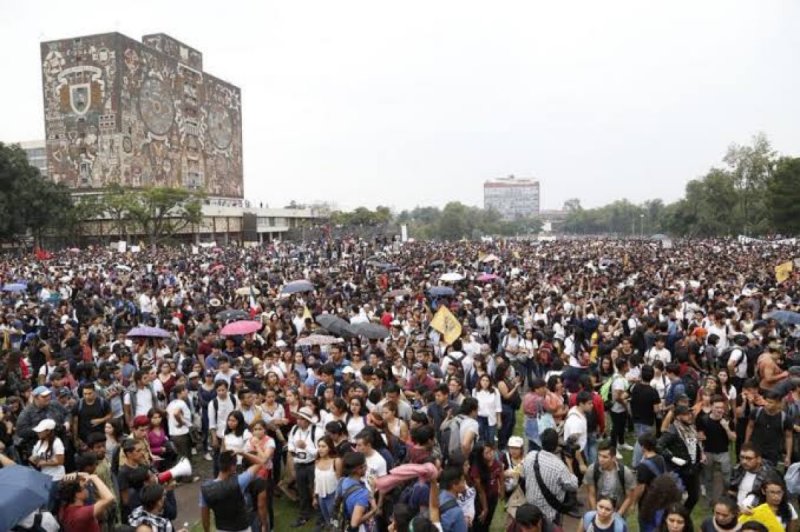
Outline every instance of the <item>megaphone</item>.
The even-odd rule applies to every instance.
[[[183,477],[188,477],[192,475],[192,469],[190,461],[184,457],[179,460],[173,467],[168,470],[158,474],[158,481],[160,484],[164,484],[176,478]]]

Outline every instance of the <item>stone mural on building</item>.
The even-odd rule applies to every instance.
[[[142,43],[116,33],[41,43],[48,171],[51,178],[79,190],[102,188],[112,183],[130,187],[167,186],[201,190],[213,197],[241,198],[243,194],[241,111],[241,93],[238,88],[203,71],[201,53],[164,34],[145,36]]]

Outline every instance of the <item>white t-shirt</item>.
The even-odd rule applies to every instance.
[[[728,360],[728,364],[733,364],[735,369],[735,376],[741,378],[747,378],[747,357],[743,349],[739,348],[734,348],[731,352]]]
[[[56,437],[53,442],[53,447],[52,452],[48,452],[49,446],[44,440],[38,440],[33,449],[32,455],[46,461],[53,460],[56,456],[65,454],[65,448],[60,438]],[[64,465],[58,466],[47,466],[41,467],[41,472],[51,477],[53,481],[58,481],[62,479],[66,473]]]
[[[225,449],[229,451],[244,451],[246,443],[252,436],[249,430],[246,429],[240,437],[233,432],[224,435],[224,441]],[[242,457],[240,454],[237,458],[237,464],[242,464]]]
[[[485,390],[477,390],[473,390],[473,395],[478,401],[478,414],[479,416],[488,418],[488,426],[495,426],[497,422],[497,414],[502,412],[501,393],[496,388],[493,392]]]
[[[386,461],[380,453],[374,450],[371,455],[366,457],[366,466],[367,466],[364,478],[365,485],[371,490],[370,483],[370,479],[376,479],[387,475],[388,474]]]
[[[572,436],[576,436],[578,445],[581,451],[585,449],[588,437],[587,422],[586,417],[574,407],[569,411],[564,424],[563,437],[565,441]]]
[[[136,393],[136,403],[138,404],[132,406],[133,413],[133,417],[144,415],[146,416],[150,410],[154,407],[150,388],[146,387],[143,389],[138,389]],[[130,393],[125,393],[123,401],[125,405],[131,405],[131,398]]]
[[[745,501],[751,493],[753,488],[753,485],[756,479],[756,474],[752,473],[746,472],[742,478],[739,487],[737,494],[737,503],[741,506],[745,505]]]
[[[479,435],[479,425],[476,419],[466,416],[462,421],[459,429],[461,440],[463,441],[466,434],[473,433],[471,434]]]
[[[175,399],[167,405],[168,423],[168,428],[171,436],[179,436],[188,434],[191,426],[191,411],[185,401],[181,399]],[[183,426],[178,426],[175,414],[178,411],[182,412]]]

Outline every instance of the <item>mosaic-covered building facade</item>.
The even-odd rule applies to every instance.
[[[169,186],[200,190],[213,197],[243,198],[241,95],[240,89],[203,71],[203,58],[200,52],[164,34],[147,35],[140,43],[117,32],[41,43],[48,175],[53,179],[79,191],[103,188],[115,182],[128,187]]]

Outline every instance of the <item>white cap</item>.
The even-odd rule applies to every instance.
[[[55,430],[56,422],[52,419],[47,418],[41,421],[33,428],[34,432],[40,433],[46,430]]]

